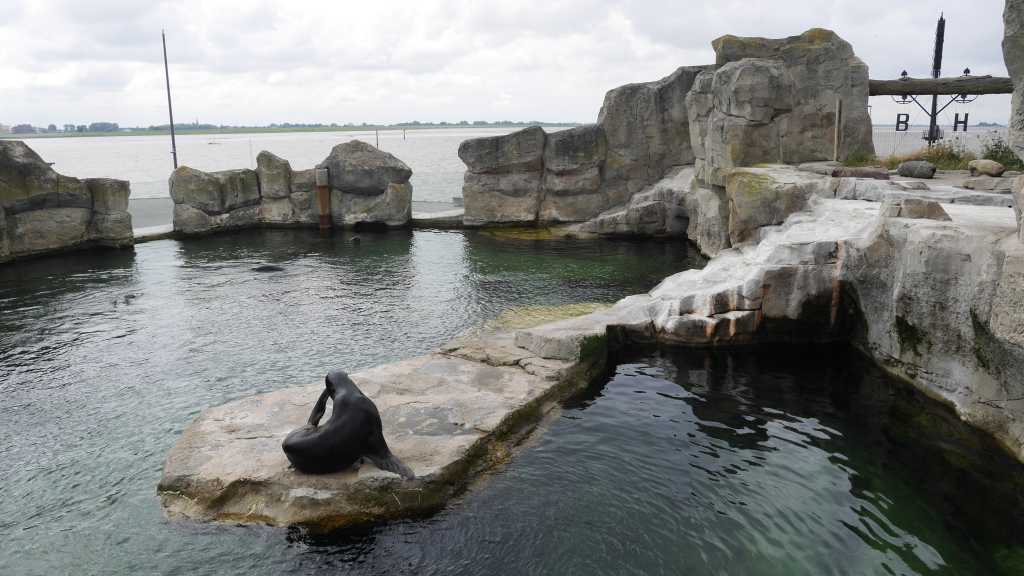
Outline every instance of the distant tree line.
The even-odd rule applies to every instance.
[[[56,125],[52,123],[45,127],[36,127],[29,124],[19,124],[12,127],[11,132],[15,134],[58,133],[62,132],[69,133],[104,132],[115,132],[120,130],[118,123],[112,122],[94,122],[87,125],[64,124],[62,129],[58,129]]]
[[[265,128],[278,129],[317,129],[326,130],[343,128],[347,129],[358,128],[370,129],[379,128],[412,128],[466,126],[480,127],[493,126],[509,126],[578,125],[578,123],[559,123],[536,121],[513,121],[509,120],[493,121],[476,120],[471,122],[466,120],[454,122],[422,122],[416,120],[391,124],[353,123],[294,123],[290,122],[272,123],[266,126],[222,125],[195,122],[189,123],[174,123],[175,131],[256,130]],[[63,124],[60,129],[54,124],[50,124],[46,127],[36,127],[29,124],[19,124],[10,128],[10,132],[17,134],[56,133],[96,133],[126,131],[169,131],[169,124],[150,125],[146,127],[121,128],[117,122],[93,122],[89,124]],[[0,131],[7,131],[5,127]]]

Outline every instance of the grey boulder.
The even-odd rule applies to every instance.
[[[1002,164],[996,161],[987,159],[977,159],[969,162],[968,169],[971,176],[977,176],[981,175],[985,176],[998,177],[1002,176],[1006,169]]]
[[[259,180],[260,195],[264,198],[276,198],[280,199],[287,198],[291,192],[291,177],[292,171],[289,162],[267,151],[261,151],[257,157],[257,173]]]
[[[373,195],[384,194],[390,184],[403,184],[408,182],[412,174],[411,169],[403,162],[391,154],[380,150],[367,143],[357,140],[335,145],[328,157],[316,167],[321,168],[328,168],[330,173],[330,184],[332,188],[351,194]]]
[[[541,171],[543,167],[546,133],[539,127],[530,127],[506,135],[466,140],[459,145],[458,156],[466,165],[469,172],[492,174]]]
[[[915,161],[908,161],[900,163],[897,169],[897,175],[904,177],[927,179],[932,179],[936,171],[936,166],[928,161],[917,160]]]

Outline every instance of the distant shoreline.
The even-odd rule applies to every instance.
[[[405,131],[443,129],[452,129],[525,128],[533,126],[550,127],[568,127],[579,126],[579,123],[542,123],[527,125],[523,124],[453,125],[379,126],[300,127],[248,127],[192,130],[184,129],[176,129],[177,136],[197,135],[223,135],[244,134],[322,132],[340,132]],[[80,138],[99,137],[158,136],[170,136],[170,130],[132,130],[123,131],[56,133],[0,134],[0,139]]]

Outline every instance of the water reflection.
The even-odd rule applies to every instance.
[[[73,253],[0,268],[0,476],[4,482],[4,497],[0,499],[0,572],[23,574],[64,573],[306,573],[319,570],[321,560],[304,542],[288,544],[281,531],[197,526],[163,521],[155,491],[165,454],[181,431],[201,410],[249,394],[319,381],[329,367],[356,369],[431,351],[465,330],[523,302],[608,301],[651,288],[661,277],[687,266],[685,258],[653,259],[620,275],[595,265],[595,281],[565,286],[551,279],[556,263],[533,269],[528,262],[543,246],[525,252],[518,243],[492,244],[487,249],[494,257],[519,262],[507,290],[485,291],[469,255],[480,235],[421,231],[360,232],[358,245],[349,232],[325,238],[306,230],[252,230],[181,242],[162,241],[140,244],[135,250]],[[610,250],[603,241],[578,246],[562,260],[586,259]],[[285,271],[265,274],[250,269],[266,263],[281,265]],[[653,254],[662,250],[658,243],[647,243]]]
[[[961,423],[949,411],[880,374],[849,350],[835,347],[772,347],[732,351],[651,351],[620,359],[615,373],[567,403],[562,416],[537,443],[518,456],[507,468],[437,517],[314,536],[295,530],[288,534],[298,570],[316,573],[400,574],[661,574],[1021,574],[1023,521],[1017,486],[1024,470],[983,435]],[[969,461],[953,464],[965,451],[973,455]],[[922,422],[941,422],[941,433]],[[955,487],[940,479],[956,477]]]

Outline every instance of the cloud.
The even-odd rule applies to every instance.
[[[164,104],[160,31],[166,28],[176,109],[181,117],[215,123],[256,124],[287,121],[374,122],[485,119],[594,121],[605,91],[618,85],[661,78],[679,66],[712,62],[711,39],[726,33],[775,37],[792,35],[814,26],[830,27],[849,41],[877,78],[895,78],[903,68],[919,77],[928,74],[937,8],[928,0],[833,0],[719,1],[525,0],[320,1],[298,3],[286,0],[162,0],[3,0],[0,9],[0,122],[62,123],[107,120],[129,126],[164,122]],[[949,7],[945,70],[956,75],[967,65],[976,73],[1006,74],[1000,53],[1002,1],[986,0]],[[1007,98],[985,97],[971,107],[972,120],[1006,120],[1009,108]],[[871,104],[878,117],[895,116],[897,105],[875,98]]]

